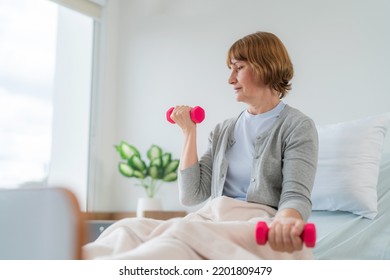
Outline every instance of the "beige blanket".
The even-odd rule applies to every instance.
[[[313,259],[311,250],[304,247],[303,250],[292,254],[276,252],[267,245],[261,246],[256,244],[255,237],[255,227],[257,222],[261,220],[270,222],[277,211],[269,207],[262,205],[240,201],[226,197],[220,197],[210,201],[198,211],[189,214],[183,218],[176,218],[165,221],[143,218],[126,218],[115,223],[106,229],[97,240],[84,246],[83,250],[84,258],[89,259],[198,259],[211,259],[215,260],[230,259],[234,260],[251,259]]]

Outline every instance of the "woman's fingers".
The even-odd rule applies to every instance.
[[[288,219],[284,221],[275,221],[271,224],[270,229],[268,235],[268,240],[269,244],[273,250],[278,251],[285,252],[289,252],[289,253],[303,249],[303,242],[300,237],[303,230],[304,225],[303,221],[296,219]]]

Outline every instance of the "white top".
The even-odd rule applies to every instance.
[[[226,156],[229,164],[226,176],[226,179],[223,191],[223,195],[242,200],[246,200],[246,194],[250,182],[252,165],[256,138],[262,133],[271,128],[275,121],[283,110],[286,104],[281,101],[276,107],[269,111],[258,115],[253,115],[246,111],[239,118],[235,126],[234,132],[235,144],[227,151]]]

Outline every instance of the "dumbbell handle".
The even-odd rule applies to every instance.
[[[204,120],[205,116],[205,112],[203,108],[199,106],[196,106],[192,108],[190,112],[190,116],[191,120],[195,123],[200,123]],[[169,122],[174,124],[175,122],[170,117],[174,109],[174,107],[171,107],[166,113],[166,117]]]
[[[316,239],[316,230],[315,225],[311,223],[307,223],[304,227],[303,231],[300,237],[307,247],[311,248],[315,247]],[[267,242],[268,238],[268,234],[269,230],[268,225],[264,222],[258,222],[256,227],[255,236],[257,244],[262,245],[263,245]]]

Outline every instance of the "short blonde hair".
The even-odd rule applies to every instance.
[[[227,64],[230,69],[233,59],[248,62],[256,74],[258,79],[278,92],[280,98],[285,97],[288,91],[291,90],[291,81],[294,73],[293,66],[286,48],[280,39],[272,33],[266,32],[255,32],[257,33],[250,34],[236,41],[230,48],[227,55]]]

